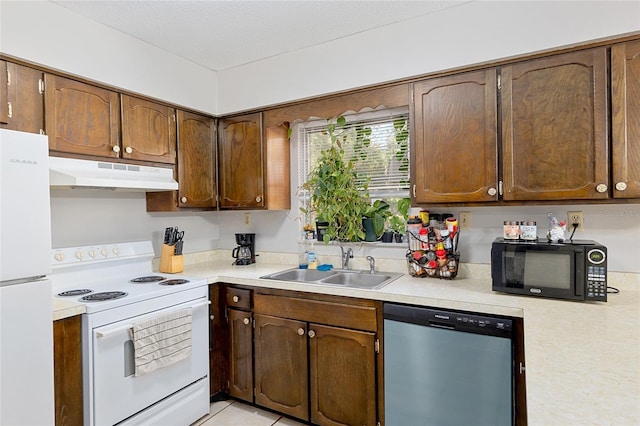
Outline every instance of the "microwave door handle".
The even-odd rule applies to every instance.
[[[584,281],[585,279],[585,259],[584,250],[576,250],[575,254],[575,267],[573,272],[575,275],[574,280],[575,286],[574,291],[576,296],[584,297],[585,288],[586,286]]]

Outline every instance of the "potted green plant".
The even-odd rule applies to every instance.
[[[396,242],[401,242],[406,230],[406,223],[408,219],[408,215],[410,207],[410,198],[403,198],[398,201],[397,206],[396,213],[392,215],[388,218],[389,227],[395,234],[394,239],[395,237]]]
[[[386,220],[391,214],[390,209],[389,211],[390,206],[386,201],[380,200],[376,200],[368,206],[364,213],[363,224],[365,231],[365,241],[376,241],[383,235]]]
[[[300,208],[305,215],[314,212],[317,220],[321,219],[327,222],[327,227],[322,239],[327,244],[330,240],[349,241],[362,241],[365,237],[362,219],[369,204],[368,200],[361,191],[367,188],[358,188],[357,181],[357,173],[353,162],[346,159],[342,144],[347,137],[336,131],[336,126],[343,127],[346,123],[345,117],[338,117],[335,121],[329,118],[327,127],[330,140],[330,145],[328,149],[322,151],[320,157],[301,188],[309,192],[309,201],[308,208]]]

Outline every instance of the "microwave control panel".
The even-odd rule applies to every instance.
[[[606,252],[598,247],[587,251],[587,277],[586,300],[599,301],[606,301],[607,289],[607,277],[606,256]]]

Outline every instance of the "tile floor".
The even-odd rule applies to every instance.
[[[305,424],[272,412],[264,410],[230,399],[225,401],[217,401],[211,404],[209,415],[197,421],[191,426],[302,426]]]

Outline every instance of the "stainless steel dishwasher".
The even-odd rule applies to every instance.
[[[514,421],[514,347],[512,337],[512,320],[470,313],[448,311],[412,306],[386,303],[384,307],[384,366],[385,426],[424,426],[428,425],[447,426],[512,425]]]

